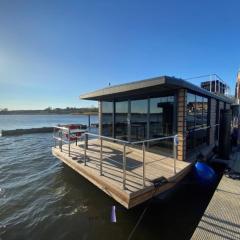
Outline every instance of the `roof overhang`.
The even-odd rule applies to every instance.
[[[231,99],[224,96],[220,96],[212,93],[189,82],[185,80],[173,77],[162,76],[159,77],[138,81],[128,83],[124,84],[107,87],[96,91],[85,94],[80,96],[81,99],[90,100],[104,101],[121,100],[142,98],[151,97],[158,95],[159,93],[166,94],[178,89],[182,88],[190,90],[199,94],[221,100],[225,102],[232,103]]]

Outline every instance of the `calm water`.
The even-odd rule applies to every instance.
[[[44,127],[53,126],[57,124],[62,124],[77,123],[88,124],[88,116],[80,115],[0,115],[0,130],[8,130],[20,128],[25,128]],[[98,121],[98,116],[96,115],[92,115],[91,118],[91,123],[97,123]]]
[[[52,138],[50,134],[33,134],[14,137],[0,137],[0,240],[14,239],[111,239],[118,240],[127,238],[138,218],[148,203],[139,206],[130,210],[126,210],[100,190],[51,155]],[[173,192],[165,197],[161,196],[151,201],[148,209],[142,221],[131,239],[189,239],[203,212],[214,190],[216,183],[206,186],[201,186],[191,173]],[[110,223],[110,217],[111,209],[114,204],[116,207],[117,223]],[[52,123],[52,115],[49,121],[45,118],[46,122]],[[59,120],[63,116],[56,116]],[[35,115],[33,121],[35,125]],[[10,119],[13,124],[14,119]]]

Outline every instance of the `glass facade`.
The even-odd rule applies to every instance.
[[[123,101],[121,102],[115,102],[115,136],[117,139],[128,140],[128,120],[129,122],[128,115],[128,101]]]
[[[190,153],[197,147],[207,143],[208,135],[208,129],[200,129],[208,126],[208,98],[203,97],[189,92],[187,94],[187,110],[186,117],[187,139],[187,152]]]
[[[150,138],[156,138],[158,137],[172,135],[173,131],[173,103],[174,97],[172,96],[168,97],[151,98],[150,101]]]
[[[105,136],[116,137],[114,138],[130,141],[139,141],[147,139],[158,138],[166,136],[174,135],[174,118],[176,121],[176,116],[174,112],[174,95],[168,96],[143,99],[124,101],[107,102],[105,101],[102,102],[102,134]],[[167,148],[172,148],[172,139],[169,140],[156,142],[147,145],[152,148],[156,147]]]
[[[174,109],[174,96],[168,96],[166,97],[150,98],[150,105],[149,118],[150,126],[149,137],[150,139],[154,138],[158,138],[166,136],[173,135],[173,131]],[[172,148],[172,139],[168,140],[156,142],[151,143],[150,147],[163,148]]]
[[[113,135],[113,102],[102,102],[102,135],[112,137]]]
[[[104,136],[108,136],[128,141],[139,141],[147,139],[160,138],[166,136],[171,136],[175,134],[177,117],[175,96],[173,95],[155,97],[143,99],[120,101],[102,101],[102,133]],[[186,137],[187,153],[192,153],[198,147],[208,143],[208,129],[202,129],[208,127],[209,115],[208,98],[189,92],[188,91],[187,96],[186,129],[187,131]],[[172,139],[169,140],[149,143],[148,147],[154,150],[155,149],[163,150],[168,149],[172,150]]]
[[[135,100],[131,101],[131,138],[130,136],[131,141],[140,141],[146,139],[147,139],[147,133],[148,107],[148,100],[146,99],[142,100]]]

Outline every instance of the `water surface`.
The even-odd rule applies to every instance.
[[[199,221],[216,186],[216,182],[207,186],[201,186],[191,174],[185,178],[177,188],[165,197],[161,196],[130,210],[127,210],[71,169],[51,155],[52,139],[52,134],[36,134],[11,137],[0,137],[0,238],[4,240],[17,239],[94,239],[112,239],[116,240],[127,239],[130,233],[143,210],[148,207],[145,216],[131,239],[181,239],[189,239]],[[111,206],[116,206],[117,223],[110,223]]]
[[[58,124],[66,124],[75,123],[88,124],[88,116],[84,115],[0,115],[0,131],[3,130],[8,130],[26,128],[48,127],[54,126]],[[91,123],[97,123],[98,121],[98,116],[96,115],[91,115]]]

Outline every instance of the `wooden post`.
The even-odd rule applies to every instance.
[[[186,116],[187,94],[187,90],[185,89],[180,89],[178,90],[177,101],[177,132],[178,138],[177,155],[177,159],[180,160],[186,160]]]

